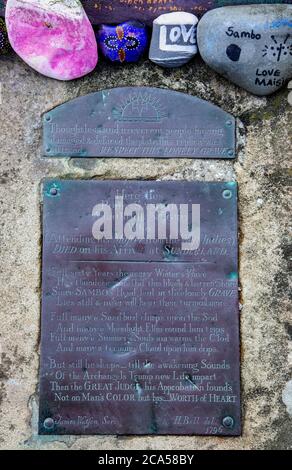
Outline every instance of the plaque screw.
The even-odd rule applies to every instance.
[[[231,126],[232,125],[232,121],[230,120],[229,119],[226,123],[227,126]]]
[[[52,148],[48,147],[46,149],[46,153],[50,153],[51,149]]]
[[[228,429],[232,429],[233,428],[235,423],[233,418],[231,416],[227,416],[223,418],[222,423],[224,427]]]
[[[223,191],[222,195],[224,199],[231,199],[232,197],[232,192],[231,190],[227,190],[227,189]]]
[[[59,193],[58,192],[57,188],[54,187],[50,189],[50,194],[51,196],[55,196]]]
[[[49,418],[45,419],[45,420],[43,424],[44,428],[48,430],[52,430],[54,428],[54,424],[55,424],[53,419],[52,418]]]
[[[45,118],[47,122],[50,122],[52,119],[50,115],[46,115]]]
[[[228,155],[231,156],[235,155],[234,154],[232,149],[229,149],[228,151]]]

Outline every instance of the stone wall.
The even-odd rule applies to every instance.
[[[1,338],[0,392],[1,412],[0,445],[1,449],[182,449],[292,449],[292,319],[288,301],[288,276],[289,245],[288,236],[289,212],[289,186],[291,179],[291,130],[292,108],[288,103],[288,90],[283,90],[267,99],[254,97],[232,85],[213,72],[198,58],[191,64],[175,71],[163,70],[147,61],[139,65],[118,67],[101,64],[92,75],[71,83],[59,82],[40,76],[13,55],[0,61],[1,103],[0,149],[1,269],[0,295],[1,301]],[[239,185],[241,315],[242,367],[242,401],[243,435],[238,438],[199,437],[120,437],[110,436],[80,437],[72,436],[37,436],[41,284],[41,227],[40,182],[45,177],[112,179],[179,179],[211,181],[237,180]],[[129,85],[150,85],[190,93],[218,105],[239,118],[239,157],[234,161],[172,159],[168,160],[76,159],[44,159],[41,155],[41,115],[52,108],[75,97],[106,88]]]

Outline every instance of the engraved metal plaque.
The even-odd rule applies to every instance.
[[[153,157],[168,158],[172,157],[203,158],[234,158],[236,153],[235,148],[235,118],[216,106],[198,98],[181,93],[163,89],[143,87],[126,87],[106,90],[81,97],[64,104],[50,111],[43,116],[44,138],[44,155],[50,157]]]
[[[233,5],[237,5],[267,3],[291,3],[291,0],[162,0],[138,0],[114,0],[110,2],[107,0],[81,0],[82,3],[90,19],[93,24],[108,23],[117,23],[131,19],[136,19],[145,22],[151,26],[154,19],[161,14],[176,11],[185,11],[193,13],[200,17],[207,11],[215,7]],[[4,16],[6,0],[0,0],[0,15]]]
[[[43,263],[39,434],[191,434],[236,436],[241,433],[240,416],[239,339],[237,227],[237,188],[236,183],[87,181],[49,180],[43,184]]]

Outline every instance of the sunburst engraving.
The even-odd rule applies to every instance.
[[[140,92],[138,93],[131,94],[124,99],[117,107],[113,108],[112,112],[113,116],[116,121],[131,122],[159,122],[163,119],[167,117],[167,113],[164,108],[160,101],[157,97],[152,94]]]

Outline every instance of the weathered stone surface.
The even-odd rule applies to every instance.
[[[283,391],[282,395],[282,399],[287,408],[287,411],[292,418],[292,380],[290,380],[286,385]]]
[[[197,54],[197,28],[198,18],[194,15],[184,12],[174,12],[172,13],[162,15],[155,20],[153,24],[153,28],[151,44],[149,54],[149,59],[161,66],[168,68],[181,66],[190,61]]]
[[[292,75],[292,6],[274,5],[257,5],[255,6],[245,6],[227,7],[209,12],[201,20],[198,27],[198,42],[200,53],[207,64],[215,70],[238,85],[257,95],[268,95],[281,88]]]
[[[135,21],[128,21],[117,26],[105,25],[101,25],[97,34],[98,46],[105,57],[112,62],[127,63],[136,62],[140,60],[146,50],[148,43],[148,34],[145,24]]]
[[[0,399],[1,422],[0,447],[14,449],[85,449],[122,451],[128,449],[204,450],[211,449],[292,449],[292,419],[286,408],[289,399],[292,363],[292,320],[289,312],[288,283],[290,204],[291,171],[289,167],[291,152],[288,144],[291,132],[292,109],[287,100],[288,91],[284,89],[275,95],[260,98],[251,95],[216,74],[199,59],[185,67],[173,70],[162,69],[147,61],[126,68],[104,63],[91,75],[76,82],[67,83],[50,80],[34,72],[14,55],[0,62],[2,93],[0,145],[1,173],[0,177],[1,247],[0,297],[2,301],[0,315],[1,330]],[[40,180],[45,177],[60,178],[179,180],[223,181],[237,179],[239,186],[241,315],[243,427],[243,436],[238,438],[186,437],[135,437],[117,438],[113,436],[71,437],[37,436],[41,257]],[[191,94],[212,102],[240,118],[244,124],[239,134],[240,147],[238,160],[189,160],[117,159],[42,159],[42,115],[51,109],[73,98],[107,88],[136,85],[163,87]]]
[[[29,65],[40,73],[49,77],[61,80],[69,80],[81,77],[92,71],[97,63],[97,46],[93,29],[79,0],[62,0],[57,2],[53,0],[8,0],[6,8],[6,21],[10,43],[17,54]]]

